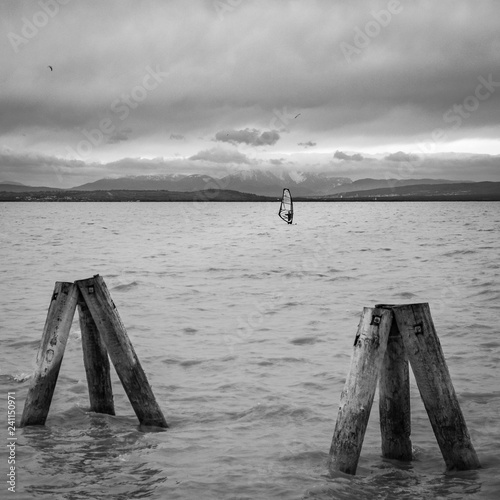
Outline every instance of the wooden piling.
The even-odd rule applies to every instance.
[[[406,355],[402,337],[394,319],[389,334],[387,348],[381,370],[379,384],[379,403],[380,425],[382,440],[382,457],[387,458],[408,461],[412,461],[411,424],[409,370],[408,359]]]
[[[152,390],[120,318],[106,286],[102,278],[97,275],[92,278],[75,281],[87,305],[120,379],[139,421],[143,425],[163,427],[169,427],[156,401]]]
[[[394,306],[393,310],[418,387],[438,443],[448,470],[465,470],[476,469],[480,467],[479,461],[471,442],[464,418],[452,383],[443,353],[431,316],[428,303],[417,304]]]
[[[82,344],[84,362],[89,392],[90,410],[97,413],[115,415],[112,387],[110,373],[110,364],[106,348],[101,338],[96,325],[91,315],[87,305],[79,291],[78,307]]]
[[[368,308],[364,307],[354,344],[354,348],[349,373],[341,396],[340,405],[330,451],[328,467],[331,472],[338,471],[355,475],[377,384],[379,374],[384,357],[393,316],[392,311],[388,309]]]
[[[37,354],[36,363],[37,365],[29,389],[20,423],[21,427],[33,425],[44,425],[48,414],[64,353],[76,307],[78,295],[78,289],[73,283],[63,282],[56,282],[49,308],[40,345]]]

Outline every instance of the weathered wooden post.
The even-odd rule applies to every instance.
[[[409,366],[402,338],[395,321],[393,319],[389,335],[387,347],[380,375],[379,386],[379,403],[380,425],[382,440],[382,457],[387,458],[408,461],[412,461],[411,424]]]
[[[101,276],[97,275],[92,278],[75,281],[87,305],[108,352],[127,395],[141,424],[150,426],[169,427],[155,399],[154,395],[117,311],[104,282]]]
[[[385,353],[393,316],[392,311],[388,309],[364,308],[358,328],[349,372],[341,398],[339,410],[331,446],[328,466],[330,471],[339,471],[350,474],[355,474],[373,401],[379,374]]]
[[[90,410],[97,413],[115,415],[113,396],[110,373],[110,365],[107,351],[85,301],[79,291],[78,307],[84,362],[89,392]]]
[[[78,295],[78,288],[73,283],[61,282],[56,282],[53,295],[50,303],[41,342],[37,354],[36,361],[37,365],[29,389],[20,423],[21,427],[32,425],[44,425],[48,414],[64,353],[76,307]]]
[[[452,383],[443,353],[431,316],[428,303],[392,306],[398,328],[401,333],[407,354],[425,407],[448,470],[465,470],[476,469],[480,467],[479,461],[471,442],[464,418]]]
[[[351,366],[341,398],[341,404],[330,451],[329,468],[331,472],[338,471],[355,474],[375,390],[376,381],[380,371],[379,394],[380,424],[382,435],[382,453],[384,457],[408,461],[412,459],[410,434],[411,433],[408,360],[412,368],[421,396],[448,470],[468,470],[480,468],[480,464],[469,435],[434,326],[427,303],[404,305],[377,305],[375,309],[364,308],[357,335]]]

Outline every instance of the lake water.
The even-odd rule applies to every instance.
[[[500,495],[500,329],[500,274],[499,251],[500,203],[296,203],[296,225],[286,225],[277,217],[278,204],[262,203],[17,203],[0,204],[0,306],[0,384],[2,407],[1,498],[36,499],[389,499],[498,499]],[[405,463],[381,459],[378,401],[376,394],[356,476],[328,475],[326,463],[361,309],[379,303],[407,303],[428,302],[468,428],[482,467],[476,471],[445,473],[445,466],[413,378],[411,387],[413,462]],[[71,332],[46,425],[16,429],[16,496],[7,491],[7,392],[16,393],[16,421],[20,420],[48,308],[55,282],[87,278],[99,273],[104,278],[170,428],[161,432],[141,427],[112,367],[116,417],[90,413],[77,313]]]

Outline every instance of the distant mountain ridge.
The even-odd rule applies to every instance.
[[[115,189],[148,190],[197,191],[214,188],[231,190],[255,194],[263,196],[280,196],[283,187],[289,187],[297,196],[307,196],[333,193],[339,186],[351,183],[351,179],[343,177],[333,176],[327,173],[291,173],[283,172],[279,174],[266,171],[251,170],[229,175],[219,178],[199,174],[185,175],[145,176],[125,177],[113,179],[104,179],[71,188],[78,191],[93,190],[111,190]]]
[[[389,200],[393,198],[404,199],[418,199],[422,200],[431,199],[461,199],[465,200],[469,199],[484,200],[500,200],[500,182],[493,182],[486,181],[482,182],[454,183],[430,184],[415,184],[390,188],[371,189],[355,191],[349,191],[316,198],[328,201],[332,201],[341,199],[348,200],[362,199],[365,200]]]
[[[146,202],[262,202],[276,201],[272,198],[229,190],[209,189],[202,191],[178,192],[163,190],[98,190],[86,191],[64,190],[40,191],[10,192],[0,191],[0,202],[6,201],[11,202],[21,201],[26,202]]]
[[[190,193],[212,189],[234,191],[260,196],[279,197],[284,187],[290,188],[294,197],[310,198],[335,196],[342,194],[366,192],[376,190],[388,190],[391,194],[402,188],[421,185],[430,186],[461,184],[474,184],[473,182],[453,181],[442,179],[380,179],[366,178],[353,181],[349,178],[336,176],[329,172],[298,172],[255,170],[245,170],[218,178],[207,175],[195,174],[146,175],[115,178],[105,178],[68,189],[53,188],[41,186],[27,186],[17,183],[6,182],[0,183],[0,192],[17,192],[56,191],[71,192],[110,191],[162,191]]]
[[[382,189],[388,189],[392,190],[406,186],[421,185],[433,185],[467,183],[472,183],[472,181],[465,182],[463,181],[452,181],[444,179],[431,179],[427,178],[419,179],[408,179],[402,180],[393,178],[383,179],[364,178],[354,181],[347,185],[342,185],[335,189],[331,194],[344,193],[359,191]]]
[[[191,175],[140,176],[111,179],[104,179],[71,188],[78,191],[97,190],[112,190],[116,189],[127,190],[149,190],[196,191],[213,188],[220,189],[226,189],[264,196],[279,196],[284,187],[288,187],[294,196],[317,196],[334,194],[344,192],[383,188],[388,188],[419,184],[449,184],[455,181],[440,179],[362,179],[354,181],[348,178],[335,176],[330,173],[322,172],[284,172],[276,173],[268,171],[252,170],[228,175],[219,179],[211,176],[195,174]]]

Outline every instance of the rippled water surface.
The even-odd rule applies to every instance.
[[[16,497],[20,499],[359,499],[499,499],[500,491],[500,389],[498,384],[500,353],[500,272],[499,253],[500,203],[435,203],[296,203],[296,224],[290,226],[279,221],[274,203],[22,203],[0,204],[0,308],[0,390],[5,423],[7,419],[7,392],[15,392],[17,418],[19,422],[55,281],[72,281],[99,274],[103,276],[170,427],[165,431],[141,428],[113,369],[116,417],[90,413],[77,314],[73,324],[46,426],[16,429]],[[382,303],[406,303],[428,302],[471,437],[483,468],[473,472],[447,473],[415,384],[412,378],[412,440],[416,459],[409,464],[381,459],[377,395],[366,433],[357,475],[328,475],[326,465],[343,385],[349,368],[352,346],[362,307]],[[3,476],[0,497],[7,498],[7,451],[3,444],[0,468]],[[7,443],[6,422],[2,427],[2,443]]]

